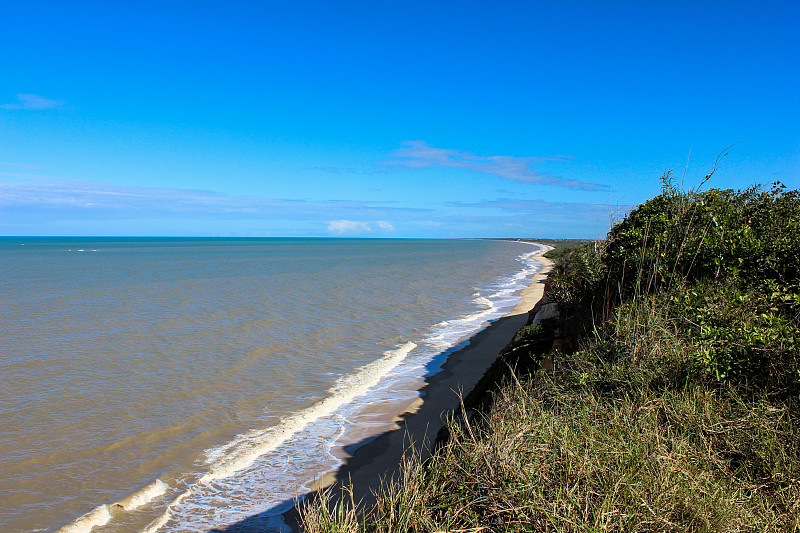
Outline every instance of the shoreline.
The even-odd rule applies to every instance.
[[[378,488],[382,479],[392,478],[399,474],[403,457],[412,448],[425,459],[448,415],[459,407],[460,399],[471,391],[517,332],[528,320],[528,313],[541,299],[544,293],[544,285],[553,263],[542,255],[552,247],[535,243],[546,248],[532,258],[542,264],[542,268],[531,277],[527,286],[520,292],[520,299],[513,309],[471,337],[464,346],[450,353],[438,372],[425,378],[420,390],[421,396],[413,401],[399,414],[393,418],[393,428],[379,435],[345,447],[347,455],[338,468],[324,475],[315,483],[309,496],[329,486],[352,482],[354,501],[368,503],[373,501],[372,492]],[[294,530],[298,529],[299,519],[296,505],[282,514],[284,521]]]

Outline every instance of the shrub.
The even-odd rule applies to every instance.
[[[557,264],[551,276],[554,300],[560,303],[564,312],[585,324],[585,330],[592,331],[614,317],[617,307],[647,295],[663,294],[672,302],[671,311],[692,346],[690,353],[700,360],[715,379],[722,383],[796,388],[799,375],[797,358],[800,298],[800,194],[776,182],[768,192],[757,186],[741,191],[715,189],[684,192],[677,189],[668,172],[662,179],[662,194],[637,207],[610,230],[606,241],[575,249]]]

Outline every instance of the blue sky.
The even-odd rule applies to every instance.
[[[0,17],[0,235],[329,236],[388,237],[602,237],[614,217],[659,192],[659,176],[671,168],[691,187],[700,182],[722,150],[733,145],[708,186],[736,188],[779,180],[792,188],[800,187],[800,2],[634,2],[438,1],[392,3],[372,2],[5,2]]]

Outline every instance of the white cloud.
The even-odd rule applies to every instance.
[[[337,234],[341,234],[351,232],[367,232],[372,231],[374,227],[376,227],[381,230],[390,231],[395,231],[395,227],[390,222],[384,221],[379,221],[372,223],[349,220],[334,220],[326,222],[328,231]]]
[[[55,108],[63,105],[63,102],[46,98],[33,94],[17,94],[16,96],[19,103],[9,104],[4,104],[0,105],[0,108],[11,110],[38,110]]]
[[[291,235],[314,236],[330,235],[379,236],[395,235],[394,225],[389,220],[402,219],[406,237],[418,218],[428,219],[440,215],[434,209],[399,205],[395,202],[360,200],[315,200],[252,196],[228,195],[215,191],[126,185],[40,176],[0,173],[0,234],[22,235],[27,234],[51,235],[64,234],[125,234],[214,234],[227,231],[231,235]]]
[[[327,230],[336,234],[342,234],[348,232],[357,232],[370,231],[371,229],[367,223],[349,220],[335,220],[327,222]]]
[[[431,147],[424,141],[403,141],[403,147],[391,153],[391,158],[387,163],[412,168],[462,168],[496,176],[503,179],[525,183],[553,185],[588,190],[607,189],[604,185],[589,183],[576,180],[567,179],[533,169],[535,165],[551,161],[566,161],[569,157],[557,155],[533,157],[490,156],[484,157],[461,151]]]
[[[629,205],[591,204],[586,204],[566,202],[555,202],[540,200],[526,200],[501,198],[499,199],[472,203],[450,202],[449,206],[473,209],[494,209],[511,213],[517,216],[529,219],[533,217],[545,218],[552,221],[610,219],[618,220],[634,207]]]

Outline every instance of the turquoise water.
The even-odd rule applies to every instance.
[[[0,400],[0,526],[6,531],[208,531],[260,514],[265,517],[280,513],[322,473],[340,464],[341,446],[387,428],[390,417],[416,397],[421,377],[436,370],[444,352],[511,308],[537,266],[530,258],[538,248],[526,243],[480,240],[217,239],[131,239],[1,238],[0,243],[0,329]]]

